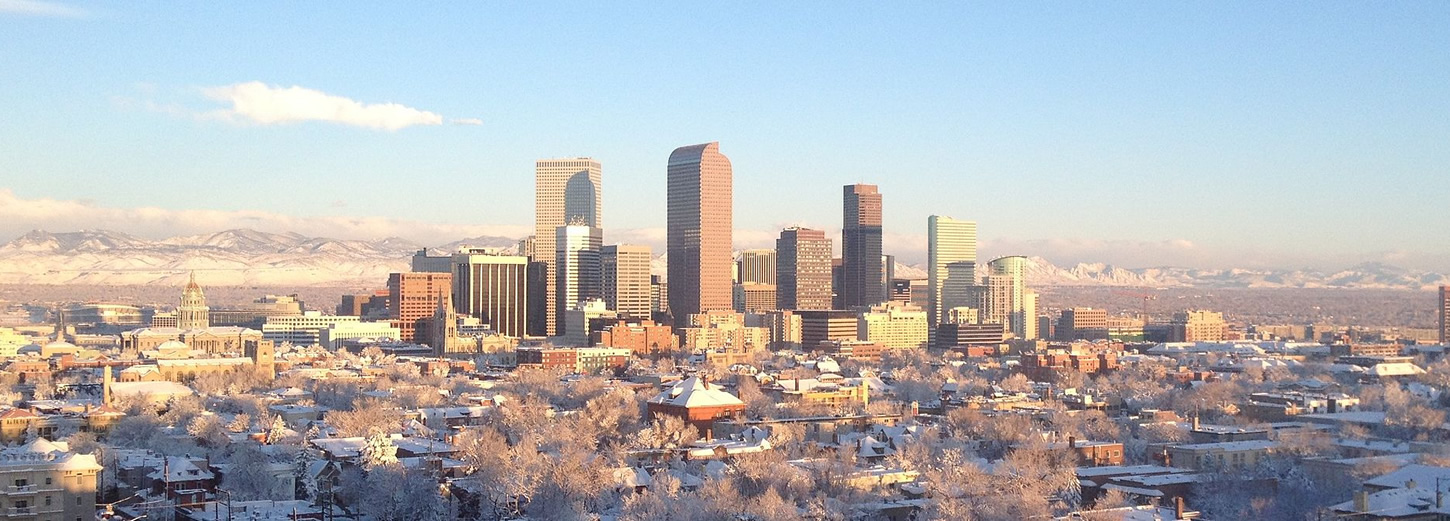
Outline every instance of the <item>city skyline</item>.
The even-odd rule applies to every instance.
[[[822,14],[800,6],[758,10],[704,7],[745,18],[717,29],[680,14],[644,12],[666,30],[633,44],[632,24],[593,24],[542,7],[459,12],[442,29],[393,50],[350,38],[361,50],[339,56],[324,44],[340,30],[376,23],[353,12],[285,50],[233,41],[299,31],[267,9],[220,14],[147,7],[24,2],[65,9],[0,8],[0,18],[18,37],[1,44],[0,61],[13,94],[0,100],[8,125],[0,126],[0,236],[106,227],[151,238],[246,227],[357,239],[397,236],[434,244],[482,234],[522,238],[530,230],[528,163],[540,157],[589,156],[610,164],[610,241],[663,245],[664,195],[658,163],[678,142],[728,142],[740,187],[772,186],[736,196],[736,249],[767,246],[779,229],[797,224],[838,234],[833,185],[873,183],[903,203],[885,216],[884,250],[914,265],[924,259],[926,215],[954,215],[983,222],[984,251],[1043,256],[1058,263],[1103,262],[1125,266],[1340,268],[1370,261],[1450,272],[1450,247],[1425,240],[1402,220],[1444,221],[1447,210],[1418,194],[1444,184],[1447,140],[1444,55],[1403,51],[1450,46],[1450,10],[1433,3],[1321,10],[1247,4],[1174,9],[1034,11],[957,6],[912,10],[873,7]],[[396,205],[397,191],[376,189],[396,179],[421,177],[457,187],[486,181],[488,206],[460,215],[480,194],[452,191]],[[552,19],[599,45],[570,47],[520,35],[513,22]],[[722,62],[735,81],[708,83],[667,74],[683,56]],[[832,27],[869,20],[881,24],[840,49],[829,45]],[[691,30],[728,35],[733,23],[758,23],[760,41],[695,39]],[[569,65],[598,64],[596,82],[566,82]],[[297,99],[338,108],[333,116],[285,111]],[[362,56],[373,56],[412,75],[373,76]],[[407,28],[437,21],[413,12],[386,17]],[[442,63],[461,71],[487,65],[454,80],[428,71]],[[152,33],[132,34],[134,20],[166,20]],[[696,106],[703,117],[681,122],[666,115]],[[592,14],[608,18],[643,14],[625,6]],[[169,49],[163,43],[195,37],[197,50]],[[540,46],[514,57],[511,37]],[[87,70],[93,81],[74,85],[71,70]],[[909,29],[923,41],[909,44],[892,36]],[[136,178],[146,179],[148,190],[128,190]],[[454,48],[437,59],[404,60]],[[632,132],[599,132],[626,123]],[[1366,211],[1323,212],[1325,206]]]

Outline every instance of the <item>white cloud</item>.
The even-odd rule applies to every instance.
[[[83,17],[91,13],[82,8],[64,4],[39,0],[0,0],[0,13],[5,13],[35,16],[66,17]]]
[[[479,118],[456,118],[449,121],[455,125],[467,125],[474,126],[483,125],[483,120]]]
[[[288,232],[339,239],[373,240],[389,237],[401,237],[427,246],[443,244],[465,238],[488,235],[515,238],[530,234],[532,227],[511,225],[469,225],[434,223],[379,217],[315,216],[305,217],[250,210],[230,211],[186,209],[168,209],[155,207],[123,208],[104,207],[85,201],[49,199],[23,199],[7,189],[0,189],[0,243],[35,229],[58,232],[103,228],[155,239],[184,235],[212,233],[229,229],[246,228],[275,233]]]
[[[370,104],[298,86],[284,87],[268,85],[258,81],[254,81],[225,86],[204,88],[203,93],[211,99],[230,103],[232,108],[209,113],[214,117],[235,121],[248,121],[262,125],[283,124],[307,121],[322,121],[369,128],[393,131],[416,125],[440,125],[444,123],[443,115],[394,103]]]

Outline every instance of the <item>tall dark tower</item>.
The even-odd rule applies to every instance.
[[[875,305],[887,299],[886,290],[883,281],[882,236],[882,200],[876,185],[857,184],[844,186],[842,241],[842,260],[843,278],[840,292],[842,308],[849,308]]]

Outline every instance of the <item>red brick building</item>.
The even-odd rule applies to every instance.
[[[1024,354],[1021,358],[1021,370],[1030,378],[1037,381],[1049,381],[1057,374],[1069,371],[1075,371],[1090,375],[1119,369],[1118,350],[1108,349],[1093,353],[1083,353],[1062,349],[1050,349],[1044,352]]]
[[[1124,444],[1116,442],[1103,442],[1083,440],[1078,440],[1070,436],[1066,442],[1057,442],[1049,443],[1047,447],[1050,450],[1070,450],[1075,453],[1078,466],[1115,466],[1124,464]]]
[[[435,315],[441,302],[451,291],[452,275],[448,273],[391,273],[388,282],[388,302],[394,321],[400,332],[401,341],[410,342],[432,343],[433,339],[425,338],[428,334],[428,325]]]
[[[622,323],[610,326],[601,331],[593,333],[593,345],[599,346],[628,349],[635,355],[646,355],[660,353],[671,353],[679,350],[679,341],[669,326],[659,325],[647,320],[636,323]]]
[[[592,374],[607,370],[616,370],[626,368],[632,355],[628,350],[617,348],[596,347],[586,348],[559,348],[525,347],[516,349],[517,363],[519,367],[528,367],[548,369],[562,369],[568,372],[586,374]]]
[[[679,417],[695,427],[705,438],[713,438],[712,426],[715,421],[723,419],[739,419],[747,406],[738,398],[696,376],[685,379],[650,399],[647,404],[647,411],[650,419],[665,415]]]

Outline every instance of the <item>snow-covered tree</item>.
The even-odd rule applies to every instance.
[[[202,446],[213,448],[221,448],[226,446],[230,440],[220,419],[214,414],[196,415],[186,426],[187,433],[195,439]]]
[[[245,413],[239,413],[234,417],[232,421],[227,424],[227,429],[235,433],[239,433],[248,432],[251,427],[251,416]]]
[[[295,489],[294,493],[295,499],[310,500],[316,503],[319,498],[319,486],[315,475],[311,472],[311,468],[316,460],[310,449],[305,447],[298,451],[294,458],[293,469]]]
[[[275,477],[269,469],[271,462],[267,455],[254,445],[239,445],[228,460],[228,466],[220,486],[233,494],[237,500],[290,499],[286,497],[280,497],[274,489]]]
[[[395,464],[399,461],[396,456],[397,448],[393,443],[389,434],[380,430],[375,430],[367,437],[364,445],[359,454],[360,464],[370,472],[377,468]]]
[[[265,443],[270,445],[278,443],[287,437],[290,430],[280,415],[273,416],[265,436]]]

